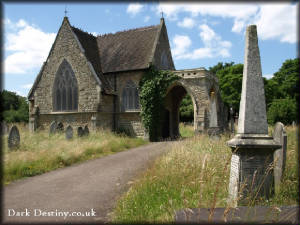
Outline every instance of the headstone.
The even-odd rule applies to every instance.
[[[68,125],[65,132],[65,136],[67,140],[69,140],[73,138],[73,130],[72,126]]]
[[[292,122],[292,127],[294,128],[296,125],[295,121]]]
[[[56,133],[57,129],[57,123],[58,122],[54,121],[52,123],[51,121],[50,127],[49,134],[53,134]]]
[[[233,109],[234,108],[230,107],[230,123],[231,133],[234,134],[234,114]]]
[[[95,131],[96,129],[96,122],[97,124],[96,116],[92,116],[91,119],[91,127],[92,131]]]
[[[63,132],[64,131],[64,127],[62,122],[60,122],[57,124],[57,128],[56,128],[58,132]]]
[[[278,193],[280,189],[280,186],[284,171],[285,167],[286,158],[287,144],[287,135],[283,124],[279,122],[278,121],[275,125],[273,135],[273,139],[282,146],[274,151],[274,178],[275,188],[275,192]]]
[[[83,134],[85,135],[83,136],[88,136],[89,134],[89,129],[87,125],[85,125]]]
[[[1,124],[1,131],[2,133],[0,134],[4,135],[8,133],[9,129],[5,121],[2,121]]]
[[[78,137],[82,137],[84,135],[84,131],[82,127],[78,127],[77,130],[77,135]]]
[[[37,126],[36,125],[36,119],[34,117],[30,117],[29,120],[29,130],[30,132],[34,132],[35,131]]]
[[[8,146],[10,150],[15,149],[19,147],[20,143],[20,136],[19,131],[17,127],[17,126],[13,125],[9,132],[8,139]]]
[[[229,187],[229,205],[235,207],[240,203],[248,203],[262,197],[268,198],[274,193],[273,188],[274,179],[272,170],[273,166],[273,153],[280,145],[274,141],[272,137],[268,136],[268,127],[266,113],[264,86],[262,77],[256,25],[247,26],[245,42],[246,40],[243,77],[239,116],[237,133],[234,138],[226,143],[232,148],[232,156],[230,176]]]

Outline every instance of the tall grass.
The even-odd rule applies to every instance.
[[[23,126],[18,125],[20,131],[21,141],[19,149],[14,151],[9,151],[7,144],[7,134],[3,138],[3,144],[4,178],[4,183],[8,183],[14,180],[40,174],[59,168],[71,165],[75,163],[82,162],[86,160],[97,158],[117,152],[122,151],[148,143],[141,138],[131,138],[124,135],[118,135],[106,130],[100,130],[85,137],[78,138],[75,133],[73,139],[67,141],[64,133],[59,134],[49,135],[49,131],[39,131],[35,133],[29,133],[27,129]]]
[[[220,140],[211,140],[207,135],[199,135],[175,144],[172,150],[165,155],[155,161],[154,165],[149,169],[138,179],[134,183],[129,190],[119,201],[112,215],[113,222],[173,222],[175,211],[184,208],[191,208],[200,207],[213,209],[217,207],[228,207],[227,203],[231,153],[231,149],[226,145],[226,141],[230,139],[229,136],[221,136]],[[258,204],[265,205],[275,205],[298,204],[299,199],[298,178],[298,167],[296,147],[296,129],[290,127],[287,129],[288,135],[288,145],[286,170],[281,189],[281,193],[268,201],[262,199]]]

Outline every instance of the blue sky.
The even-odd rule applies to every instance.
[[[264,4],[250,3],[203,3],[199,2],[183,3],[150,3],[144,4],[128,2],[124,3],[72,3],[67,4],[67,15],[72,26],[80,28],[95,35],[120,31],[140,27],[159,24],[162,10],[165,19],[173,58],[176,69],[183,69],[203,67],[208,68],[215,65],[219,62],[228,62],[243,63],[244,57],[244,41],[245,27],[250,24],[257,24],[263,76],[270,78],[281,66],[286,59],[292,59],[297,57],[297,12],[298,4],[285,2]],[[63,19],[66,4],[34,3],[5,3],[3,9],[4,49],[4,89],[13,91],[23,96],[27,95],[40,69],[41,65],[45,61]]]

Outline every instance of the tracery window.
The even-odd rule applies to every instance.
[[[78,108],[78,89],[77,80],[71,67],[69,63],[65,60],[63,60],[56,74],[56,75],[53,88],[53,110],[56,111],[76,111]]]
[[[122,105],[123,111],[134,110],[132,111],[137,110],[140,108],[139,103],[139,98],[138,91],[137,87],[133,81],[129,80],[126,84],[123,90],[122,95]]]

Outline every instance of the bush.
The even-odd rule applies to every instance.
[[[277,99],[273,100],[269,107],[267,115],[268,117],[268,121],[270,124],[274,124],[277,122],[281,122],[286,125],[290,124],[294,121],[298,121],[297,114],[297,104],[295,99],[292,99],[288,98],[286,99]]]

